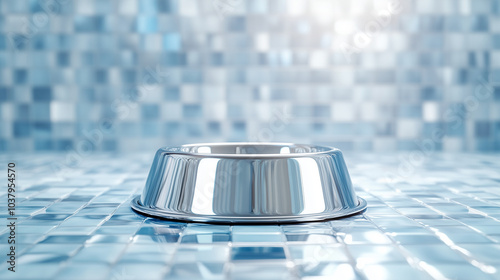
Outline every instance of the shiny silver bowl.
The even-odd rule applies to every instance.
[[[341,151],[331,147],[282,143],[210,143],[161,148],[156,153],[143,193],[132,200],[132,208],[139,212],[153,216],[177,220],[219,223],[278,223],[315,221],[341,217],[354,214],[366,209],[366,202],[355,194]]]

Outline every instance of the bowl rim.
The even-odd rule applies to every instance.
[[[335,147],[311,144],[307,144],[284,142],[212,142],[214,143],[209,142],[205,143],[200,143],[186,144],[174,146],[166,146],[162,147],[157,151],[168,154],[204,158],[223,158],[246,159],[252,159],[283,158],[311,157],[340,152],[340,150]],[[182,151],[181,148],[211,146],[272,146],[291,147],[302,146],[312,148],[319,148],[323,151],[298,153],[285,153],[281,154],[276,153],[246,154],[236,154],[206,153]]]

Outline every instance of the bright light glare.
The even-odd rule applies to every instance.
[[[198,148],[198,153],[211,153],[211,148],[207,146],[203,146]]]
[[[312,1],[311,4],[310,8],[313,15],[316,20],[321,23],[327,23],[331,21],[333,17],[333,14],[334,8],[331,2],[331,1],[318,0],[316,1]]]
[[[290,148],[288,147],[282,147],[280,150],[280,154],[290,154]]]
[[[355,29],[355,24],[353,21],[349,20],[337,20],[335,23],[335,32],[341,35],[347,35],[353,33]]]
[[[213,200],[215,181],[215,177],[209,175],[216,173],[217,166],[219,159],[206,158],[201,160],[198,167],[198,171],[196,179],[195,192],[193,197],[192,210],[193,213],[197,214],[214,215],[212,202]]]
[[[323,191],[317,162],[311,158],[298,158],[296,160],[300,167],[300,172],[303,182],[304,206],[303,214],[317,213],[321,212],[325,210],[325,203],[323,199],[316,199],[323,197]],[[309,178],[306,180],[303,178]]]

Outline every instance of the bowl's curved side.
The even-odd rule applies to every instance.
[[[153,215],[152,211],[160,214],[156,216],[183,217],[218,217],[218,221],[238,217],[253,217],[259,221],[277,219],[282,220],[289,216],[292,221],[304,216],[310,219],[323,219],[353,214],[352,210],[361,207],[363,200],[356,197],[341,151],[335,149],[309,156],[296,156],[292,153],[286,157],[252,157],[238,158],[224,157],[220,158],[196,156],[185,154],[173,153],[160,149],[156,154],[143,193],[133,207],[138,211]]]

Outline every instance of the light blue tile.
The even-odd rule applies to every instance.
[[[351,265],[347,263],[318,262],[320,263],[308,264],[304,264],[298,265],[297,269],[300,276],[306,278],[304,279],[318,277],[316,278],[326,277],[330,277],[346,279],[359,279],[360,277]]]
[[[376,246],[368,245],[347,245],[348,250],[356,262],[359,266],[363,266],[369,264],[374,264],[391,262],[395,262],[406,263],[406,259],[402,252],[393,246],[381,245],[374,245]]]
[[[70,263],[62,268],[60,270],[53,279],[68,279],[68,278],[81,280],[88,279],[90,276],[94,279],[108,279],[109,267],[105,264],[94,263],[92,264],[74,264]]]
[[[463,276],[463,275],[467,275],[467,277],[481,277],[485,279],[493,279],[497,278],[494,275],[486,274],[476,267],[471,264],[460,264],[438,263],[431,265],[435,271],[436,269],[435,277],[444,277],[452,279],[455,278],[459,278]]]
[[[278,226],[271,225],[265,226],[253,226],[255,225],[247,226],[236,226],[236,225],[232,227],[232,233],[235,234],[240,234],[238,233],[246,234],[250,233],[261,234],[280,234],[282,231],[280,227]]]
[[[181,51],[181,38],[179,34],[177,33],[172,33],[170,34],[165,34],[163,38],[163,49],[167,51]]]
[[[208,262],[196,263],[186,263],[174,264],[170,269],[166,276],[167,279],[221,279],[225,279],[224,272],[224,267],[225,263]]]
[[[157,31],[157,18],[150,16],[139,16],[137,19],[137,31],[140,33],[153,33]]]
[[[176,252],[176,256],[174,260],[175,263],[183,263],[204,262],[202,263],[212,262],[223,263],[229,260],[230,252],[231,248],[227,246],[219,245],[209,245],[189,246],[185,245],[178,248]]]
[[[214,233],[216,234],[187,234],[182,236],[181,243],[194,244],[202,244],[221,243],[226,243],[230,241],[231,241],[231,236],[228,234],[218,234]]]
[[[404,245],[403,248],[413,256],[424,262],[433,264],[450,262],[461,263],[463,264],[467,262],[465,260],[458,251],[454,251],[444,244],[431,244],[429,245],[417,244],[415,245]]]
[[[3,268],[0,272],[0,276],[3,279],[8,279],[15,275],[15,279],[54,279],[55,275],[60,268],[60,264],[56,263],[51,264],[43,263],[33,263],[29,265],[30,269],[19,269],[14,273],[10,271],[6,268],[2,267]],[[43,270],[43,274],[39,273]]]
[[[310,244],[325,244],[336,243],[338,242],[335,235],[319,234],[286,234],[286,241],[291,244],[299,244],[303,243]]]
[[[294,274],[286,264],[285,262],[253,262],[251,263],[235,263],[231,264],[229,274],[231,279],[240,280],[246,280],[258,278],[259,279],[272,280],[280,280],[291,279]]]
[[[283,236],[279,234],[266,234],[248,233],[244,234],[240,233],[236,234],[232,234],[232,241],[235,243],[239,243],[254,242],[261,243],[278,242],[278,243],[283,241]]]
[[[300,245],[290,244],[288,247],[292,259],[297,263],[314,264],[318,264],[324,262],[334,262],[332,263],[349,262],[349,256],[345,248],[339,244],[329,245]]]
[[[367,275],[367,279],[397,279],[398,275],[405,275],[405,278],[418,280],[431,279],[424,271],[416,270],[408,264],[404,263],[388,263],[386,264],[374,264],[363,266],[361,270],[362,270],[365,275]]]

